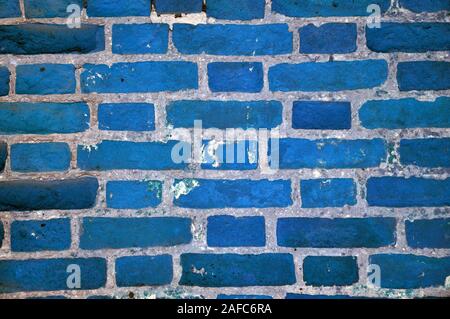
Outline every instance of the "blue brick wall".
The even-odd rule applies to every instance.
[[[40,299],[199,298],[238,299],[324,299],[449,297],[450,259],[450,133],[450,33],[449,0],[0,0],[0,297]],[[80,287],[71,288],[68,281],[78,267],[81,273]],[[76,9],[68,10],[69,4],[80,7],[80,25],[73,24]],[[379,26],[373,19],[378,7],[381,17]],[[370,281],[373,275],[380,278],[379,284]]]

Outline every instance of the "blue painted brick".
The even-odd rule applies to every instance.
[[[427,12],[446,11],[450,11],[450,2],[447,0],[399,0],[399,2],[400,6],[408,9],[414,12]]]
[[[292,205],[290,180],[249,180],[243,179],[239,180],[222,180],[200,179],[190,180],[186,179],[184,180],[175,180],[175,184],[174,188],[180,190],[180,194],[175,194],[174,204],[179,207],[200,209],[213,208],[244,208],[287,207]]]
[[[290,138],[279,139],[279,167],[283,169],[314,168],[356,168],[377,167],[386,159],[386,148],[385,141],[381,139],[362,140],[364,139],[356,140],[327,139],[313,140]]]
[[[111,208],[122,209],[138,209],[157,206],[161,203],[162,191],[162,183],[158,181],[108,181],[106,187],[106,198],[107,206]]]
[[[221,129],[230,128],[255,129],[268,128],[274,128],[281,124],[282,120],[282,104],[277,101],[235,101],[231,100],[227,101],[211,101],[189,100],[182,100],[169,103],[166,110],[167,114],[167,122],[175,128],[187,128],[194,127],[194,120],[201,120],[202,128],[217,128]]]
[[[256,286],[278,286],[294,284],[296,282],[293,258],[291,254],[271,254],[249,255],[227,254],[181,254],[182,276],[179,284],[182,285],[208,287],[226,287],[231,286],[235,287]]]
[[[400,146],[399,150],[401,163],[405,165],[414,165],[424,167],[450,167],[450,138],[431,138],[429,139],[404,139],[400,141]]]
[[[242,20],[263,19],[265,12],[265,0],[208,0],[207,5],[206,14],[211,17],[218,19],[237,20]]]
[[[329,295],[318,295],[320,294],[315,295],[305,294],[287,293],[285,297],[285,299],[299,299],[299,300],[303,299],[307,300],[314,299],[340,299],[338,300],[345,299],[365,299],[366,297],[355,296],[343,295],[339,294]]]
[[[75,73],[75,68],[73,65],[63,64],[36,64],[32,65],[19,65],[16,69],[16,94],[36,94],[40,95],[55,94],[64,94],[75,93],[76,86]]]
[[[388,69],[386,61],[382,60],[364,60],[360,61],[340,61],[319,63],[315,62],[311,62],[296,64],[291,64],[285,63],[276,65],[269,68],[269,86],[271,91],[280,91],[284,92],[293,91],[333,91],[354,90],[377,87],[386,82]]]
[[[230,300],[239,299],[274,299],[270,296],[266,295],[233,295],[219,294],[218,296],[217,294],[217,299],[226,299]]]
[[[26,291],[48,291],[67,290],[67,278],[72,273],[67,271],[69,265],[79,265],[81,274],[81,289],[97,289],[105,286],[106,280],[106,260],[102,258],[67,258],[65,259],[39,259],[17,260],[0,260],[0,293],[8,293]]]
[[[47,24],[20,24],[16,25],[4,25],[0,26],[0,54],[12,54],[21,55],[26,54],[30,55],[35,54],[54,54],[77,53],[91,53],[101,51],[105,49],[104,31],[104,27],[97,25],[83,25],[79,28],[68,28],[67,25]]]
[[[450,248],[450,218],[437,218],[435,219],[426,219],[410,221],[406,219],[405,225],[407,242],[409,247],[416,248]]]
[[[83,7],[83,0],[24,0],[25,16],[28,18],[42,18],[69,17],[72,13],[72,11],[67,12],[68,5],[77,5],[80,9],[80,14]]]
[[[19,0],[0,0],[0,18],[9,18],[20,17],[21,15],[20,4]]]
[[[317,286],[346,286],[357,282],[359,277],[358,274],[358,266],[356,257],[348,256],[306,256],[303,261],[303,276],[306,285]]]
[[[450,179],[438,180],[414,177],[410,178],[394,177],[374,177],[368,179],[367,186],[367,201],[370,206],[399,207],[423,207],[446,206],[450,206]]]
[[[153,0],[156,10],[158,14],[181,13],[196,13],[202,11],[203,1],[201,0]]]
[[[239,55],[252,56],[286,54],[291,53],[293,49],[292,34],[288,29],[288,24],[244,25],[235,25],[229,24],[225,25],[201,24],[197,25],[185,24],[174,24],[173,35],[173,39],[175,46],[180,53],[185,54],[199,54],[204,53],[214,55],[239,56]]]
[[[0,96],[5,96],[9,94],[10,74],[9,69],[5,67],[1,66],[0,67]]]
[[[215,62],[208,64],[208,79],[209,87],[212,92],[241,92],[256,93],[261,91],[263,87],[263,68],[262,63],[256,62]]]
[[[203,145],[202,160],[201,168],[204,169],[231,170],[250,170],[257,169],[258,165],[258,141],[242,140],[243,141],[230,142],[204,141]]]
[[[8,148],[6,143],[1,141],[0,142],[0,172],[3,172],[4,169],[6,164],[6,160],[8,155]]]
[[[300,186],[302,205],[303,208],[334,207],[342,207],[349,204],[351,206],[356,204],[356,185],[353,179],[341,178],[336,178],[332,179],[322,179],[300,180]]]
[[[90,112],[87,103],[28,103],[24,102],[14,103],[0,103],[0,117],[6,121],[0,121],[0,134],[32,134],[73,133],[85,131],[89,128]]]
[[[0,222],[0,248],[2,247],[4,236],[4,227],[2,222]]]
[[[78,167],[83,170],[97,170],[102,171],[106,170],[123,169],[160,170],[179,169],[183,169],[187,167],[187,162],[176,163],[172,158],[172,150],[179,142],[171,140],[166,142],[139,142],[117,141],[103,141],[94,148],[91,148],[80,145],[78,147],[77,158]],[[184,142],[180,142],[184,145],[189,145]]]
[[[382,128],[394,129],[411,128],[422,128],[429,127],[446,128],[450,127],[450,98],[446,97],[438,97],[434,102],[420,101],[411,98],[396,100],[376,100],[368,101],[362,105],[359,111],[359,115],[361,123],[364,127],[371,129]]]
[[[366,16],[372,13],[367,11],[367,7],[372,4],[380,6],[382,13],[386,12],[390,6],[390,0],[360,0],[355,2],[354,0],[304,0],[300,1],[296,0],[272,0],[272,11],[288,16],[295,17],[318,17],[341,16]]]
[[[116,259],[115,269],[116,273],[116,282],[118,287],[147,286],[153,286],[170,284],[172,280],[173,274],[172,255],[160,255],[158,256],[137,256],[121,257]]]
[[[440,51],[450,50],[450,41],[447,40],[450,38],[450,23],[382,23],[380,28],[366,28],[366,33],[367,45],[370,50],[377,52],[417,52]]]
[[[42,172],[61,171],[65,171],[70,167],[71,153],[68,144],[64,143],[22,143],[20,144],[15,144],[11,145],[11,168],[13,171],[26,172]]]
[[[136,16],[150,16],[150,10],[151,0],[89,0],[87,3],[87,15],[90,17],[113,17]]]
[[[155,128],[155,110],[153,104],[145,103],[108,103],[98,105],[98,115],[99,129],[102,130],[127,131],[153,131]]]
[[[369,257],[369,263],[378,265],[381,269],[381,288],[404,289],[409,289],[431,287],[442,287],[445,283],[446,277],[450,275],[450,257],[438,258],[407,254],[378,254]]]
[[[212,216],[208,217],[207,232],[207,245],[213,247],[240,247],[244,246],[249,247],[260,247],[265,246],[265,222],[264,217],[260,216],[248,217],[238,217],[223,215],[218,216]]]
[[[19,252],[50,251],[57,251],[69,249],[71,244],[71,237],[70,220],[66,218],[60,218],[62,219],[40,220],[14,221],[11,226],[11,250]]]
[[[192,238],[191,231],[191,219],[187,218],[171,217],[157,217],[153,218],[83,218],[82,232],[80,240],[80,249],[91,250],[104,249],[108,248],[113,249],[139,247],[172,246],[190,243]]]
[[[163,54],[167,52],[168,48],[168,38],[169,26],[166,24],[115,24],[112,28],[112,52],[118,54]]]
[[[198,76],[197,65],[191,62],[177,61],[164,62],[158,61],[150,62],[122,63],[113,64],[111,67],[104,65],[84,64],[84,70],[81,75],[81,88],[83,93],[128,93],[174,91],[193,89],[198,89]]]
[[[329,130],[351,129],[351,106],[350,102],[335,102],[313,101],[294,101],[293,105],[292,122],[292,127],[295,129],[306,129]]]
[[[357,29],[356,24],[350,23],[326,23],[317,27],[313,24],[307,25],[299,29],[300,35],[300,53],[311,54],[311,53],[320,54],[341,54],[355,52],[357,48],[356,42],[357,36]]]
[[[398,64],[397,77],[398,84],[400,91],[423,90],[443,90],[450,89],[450,77],[448,76],[450,73],[450,62],[430,61],[414,61],[410,62],[401,62]]]
[[[0,182],[0,211],[17,211],[40,210],[49,210],[54,209],[65,210],[91,208],[95,204],[98,186],[98,182],[96,178],[88,177],[84,177],[76,179],[54,180],[16,180]]]
[[[333,219],[323,218],[282,218],[278,219],[277,230],[278,245],[286,247],[302,247],[325,248],[359,248],[364,247],[371,248],[375,248],[394,245],[396,241],[396,222],[395,218],[385,218],[376,217],[372,218],[337,218]]]

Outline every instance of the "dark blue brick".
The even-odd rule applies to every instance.
[[[106,186],[106,201],[108,207],[120,209],[138,209],[157,206],[161,203],[162,191],[162,183],[158,181],[109,181]]]
[[[393,129],[412,128],[420,128],[429,127],[446,128],[450,127],[450,98],[446,97],[439,97],[433,102],[420,101],[411,98],[396,100],[378,100],[368,101],[360,107],[359,114],[361,124],[365,127],[370,129],[383,128]]]
[[[153,170],[183,169],[187,167],[187,162],[175,163],[172,158],[172,150],[179,141],[155,142],[139,142],[117,141],[103,141],[95,147],[97,148],[91,148],[80,145],[78,147],[78,168],[85,170],[99,170],[130,169]]]
[[[301,198],[302,202],[302,207],[307,208],[330,207],[342,207],[346,205],[356,205],[356,185],[353,179],[339,178],[333,179],[323,179],[301,180],[300,183]]]
[[[115,268],[116,274],[116,282],[118,287],[147,286],[153,286],[170,284],[172,280],[173,274],[172,255],[160,255],[158,256],[139,256],[121,257],[116,260]]]
[[[76,86],[75,73],[75,68],[73,65],[63,64],[36,64],[32,65],[19,65],[16,69],[16,94],[36,94],[40,95],[55,94],[64,94],[75,93]]]
[[[83,66],[84,70],[81,75],[81,87],[83,93],[128,93],[149,92],[176,91],[194,89],[198,89],[198,76],[197,65],[191,62],[177,61],[164,62],[158,61],[150,62],[122,63],[113,64],[111,67],[101,64],[97,65],[91,64],[86,64]]]
[[[0,18],[9,18],[20,17],[21,15],[20,4],[19,0],[0,0]]]
[[[5,96],[9,94],[10,74],[9,69],[5,67],[1,66],[0,67],[0,96]]]
[[[238,217],[223,215],[218,216],[212,216],[208,217],[207,234],[207,245],[213,247],[241,247],[239,246],[256,247],[265,246],[265,224],[264,217],[260,216],[248,217]]]
[[[450,11],[450,1],[446,0],[399,0],[399,2],[400,6],[408,9],[414,12],[427,12],[446,11]]]
[[[351,106],[350,102],[334,102],[312,101],[295,101],[293,105],[292,123],[292,127],[296,129],[307,129],[330,130],[351,129]]]
[[[450,218],[437,218],[435,219],[426,219],[410,221],[406,220],[406,235],[408,246],[415,248],[450,248]]]
[[[182,276],[179,284],[182,285],[208,287],[227,287],[232,286],[236,287],[255,286],[278,286],[294,284],[296,282],[294,264],[292,255],[288,254],[271,254],[249,255],[227,254],[181,254]]]
[[[52,54],[75,53],[89,53],[103,51],[105,47],[104,32],[104,27],[97,25],[83,25],[79,28],[68,28],[67,25],[45,24],[20,24],[16,25],[4,25],[0,26],[0,54],[15,54],[19,55],[26,54]]]
[[[367,45],[370,50],[377,52],[417,52],[440,51],[450,50],[450,41],[447,40],[450,38],[450,23],[382,23],[380,28],[366,28],[366,33]]]
[[[358,266],[356,257],[348,256],[306,256],[303,261],[303,276],[306,285],[319,286],[346,286],[357,282],[359,277],[358,274]]]
[[[85,131],[89,128],[90,112],[88,105],[85,103],[30,103],[21,102],[17,103],[0,103],[0,118],[4,119],[0,124],[0,134],[32,134],[73,133]]]
[[[450,179],[446,179],[438,180],[414,177],[410,178],[394,177],[374,177],[368,179],[367,186],[367,201],[370,206],[399,207],[412,207],[416,206],[421,207],[450,206]]]
[[[46,210],[57,209],[62,210],[91,208],[95,204],[98,186],[98,182],[96,178],[88,177],[84,177],[76,179],[54,180],[17,180],[0,182],[0,211],[17,211],[40,210]]]
[[[217,297],[217,299],[226,299],[230,300],[239,299],[274,299],[270,296],[264,295],[233,295],[219,294]]]
[[[141,103],[113,103],[109,104],[100,104],[98,108],[98,115],[99,129],[102,130],[127,131],[153,131],[155,128],[155,112],[153,104]]]
[[[381,139],[362,140],[355,140],[325,139],[315,140],[300,139],[290,138],[279,139],[279,167],[283,169],[314,168],[358,168],[377,167],[386,159],[386,148],[385,141]]]
[[[80,7],[80,14],[83,7],[83,0],[24,0],[25,16],[28,18],[46,18],[65,17],[69,17],[73,11],[67,12],[68,5],[76,5]]]
[[[257,169],[258,165],[258,142],[254,140],[253,141],[247,140],[241,140],[243,141],[229,142],[207,141],[203,143],[202,161],[201,168],[204,169],[233,170],[250,170]]]
[[[355,52],[357,48],[356,42],[357,36],[357,29],[356,24],[350,23],[326,23],[317,27],[313,24],[307,25],[299,29],[300,35],[300,52],[307,54],[313,53],[320,54],[339,54]]]
[[[442,287],[445,283],[446,277],[450,275],[450,257],[438,258],[407,254],[380,254],[378,255],[373,255],[369,257],[369,263],[378,265],[381,269],[381,288],[402,289],[409,289],[431,287]]]
[[[340,61],[320,63],[315,62],[311,62],[296,64],[290,64],[284,63],[270,67],[269,72],[269,86],[271,91],[281,91],[285,92],[292,91],[333,91],[354,90],[377,87],[384,83],[387,79],[388,67],[386,61],[382,60],[363,60],[361,61]]]
[[[256,93],[261,91],[263,87],[263,68],[262,63],[256,62],[252,63],[248,62],[216,62],[208,64],[208,79],[209,87],[212,92],[241,92]]]
[[[175,190],[179,189],[180,194],[175,193],[174,204],[179,207],[203,209],[210,208],[244,208],[287,207],[292,205],[290,180],[275,180],[271,181],[267,180],[219,180],[201,179],[189,180],[175,180]]]
[[[3,224],[4,223],[0,222],[0,247],[1,249],[4,237],[4,229]]]
[[[368,297],[353,296],[336,294],[332,295],[315,295],[305,294],[287,293],[285,299],[308,299],[306,300],[314,299],[364,299]]]
[[[292,34],[288,29],[288,24],[246,25],[233,25],[229,24],[225,25],[203,24],[198,25],[184,24],[174,24],[173,35],[173,40],[176,47],[181,54],[199,54],[204,53],[214,55],[239,56],[239,55],[252,56],[287,54],[293,51]]]
[[[414,165],[424,167],[450,167],[450,138],[432,138],[430,139],[410,139],[408,140],[404,139],[400,141],[400,146],[399,150],[401,163],[407,165]]]
[[[237,20],[242,20],[263,19],[265,12],[265,0],[208,0],[206,14],[211,17],[218,19]]]
[[[190,243],[192,238],[191,231],[191,219],[187,218],[171,217],[156,217],[154,218],[83,218],[82,234],[80,240],[80,248],[92,250],[108,248],[115,249],[123,248],[140,247],[172,246]]]
[[[150,8],[151,0],[89,0],[87,3],[87,15],[90,17],[112,17],[135,16],[150,16]]]
[[[112,38],[113,43],[112,48],[113,53],[120,54],[163,54],[167,52],[168,48],[168,36],[169,28],[167,24],[115,24],[112,28],[113,33]]]
[[[11,168],[13,171],[26,172],[40,172],[61,171],[65,171],[69,168],[71,159],[71,153],[68,144],[64,143],[31,143],[27,144],[23,143],[24,144],[15,144],[11,145]]]
[[[423,90],[445,90],[450,89],[450,66],[450,62],[430,61],[414,61],[410,62],[401,62],[398,64],[397,77],[398,84],[400,91]]]
[[[391,1],[389,0],[359,0],[355,2],[354,0],[304,0],[300,1],[296,0],[272,0],[272,10],[275,12],[294,17],[318,17],[341,16],[366,16],[372,13],[367,11],[367,7],[372,4],[380,6],[382,14],[389,9]]]
[[[374,248],[394,245],[396,241],[395,233],[396,229],[396,222],[395,218],[379,218],[338,218],[334,219],[322,218],[279,218],[277,225],[277,231],[278,245],[286,247],[302,247],[325,248],[362,248],[360,247]]]
[[[201,12],[202,10],[203,0],[153,0],[156,10],[158,14],[181,13],[192,13]]]
[[[17,260],[0,260],[0,293],[8,293],[24,291],[45,291],[68,290],[67,284],[67,280],[71,273],[67,271],[69,265],[79,265],[81,274],[81,289],[87,290],[100,288],[105,286],[106,280],[106,260],[101,258],[68,258],[66,259],[39,259]]]
[[[282,120],[282,104],[277,101],[223,101],[182,100],[169,103],[167,107],[167,122],[177,128],[181,127],[186,128],[194,127],[194,120],[202,120],[202,128],[217,128],[221,129],[230,128],[254,129],[267,128],[274,128],[281,124]]]
[[[6,143],[1,141],[0,142],[0,172],[3,172],[4,169],[6,164],[6,160],[8,155],[8,148]]]
[[[50,251],[57,251],[69,249],[71,242],[71,237],[70,220],[66,218],[60,219],[40,220],[14,221],[11,226],[11,250],[19,252]]]

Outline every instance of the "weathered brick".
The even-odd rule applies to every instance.
[[[98,105],[98,121],[100,130],[121,131],[153,131],[155,128],[155,110],[153,104],[145,103],[107,103]]]
[[[173,274],[172,255],[160,255],[158,256],[130,256],[117,258],[115,263],[116,281],[118,287],[145,286],[153,286],[170,284],[172,280]]]
[[[237,25],[201,24],[197,25],[183,24],[174,24],[173,35],[173,39],[175,46],[180,53],[185,54],[199,54],[204,53],[214,55],[238,56],[240,55],[249,56],[274,55],[291,53],[293,49],[292,34],[288,29],[288,24],[244,25]]]
[[[265,0],[208,0],[206,14],[211,17],[218,19],[237,20],[242,20],[263,19],[265,12]]]
[[[2,222],[0,222],[0,248],[2,248],[3,241],[4,237],[4,227]]]
[[[106,198],[107,206],[111,208],[122,209],[139,209],[158,206],[161,202],[162,192],[162,183],[158,181],[109,181],[106,185]]]
[[[18,180],[4,181],[0,182],[0,211],[17,211],[40,210],[49,210],[54,209],[65,210],[90,208],[94,206],[96,198],[98,186],[98,182],[96,178],[88,177],[82,177],[84,178],[59,180]]]
[[[409,178],[395,177],[370,177],[367,183],[367,201],[370,206],[399,207],[423,207],[446,206],[450,206],[450,179],[444,179],[440,180],[414,177]]]
[[[291,186],[289,180],[250,180],[246,179],[228,180],[196,179],[190,180],[186,179],[184,180],[176,180],[174,185],[175,193],[174,204],[179,207],[200,209],[213,208],[242,208],[287,207],[292,204],[291,193]]]
[[[282,118],[282,104],[277,101],[235,101],[231,100],[225,101],[182,100],[178,101],[170,102],[167,107],[167,122],[176,128],[183,127],[185,128],[194,127],[194,120],[202,120],[202,128],[217,128],[221,129],[230,128],[255,129],[268,128],[274,128],[281,124]]]
[[[232,170],[252,170],[257,169],[259,156],[258,153],[258,142],[254,140],[245,140],[233,142],[218,142],[213,140],[211,141],[204,141],[203,146],[201,169]]]
[[[166,24],[115,24],[112,28],[112,52],[118,54],[163,54],[167,52],[168,48],[168,38],[169,26]]]
[[[218,296],[217,294],[217,299],[226,299],[230,300],[237,299],[274,299],[270,296],[266,295],[233,295],[219,294]]]
[[[11,18],[20,17],[21,15],[20,3],[19,0],[0,0],[0,18]]]
[[[232,286],[236,287],[255,286],[278,286],[294,284],[296,282],[293,258],[291,254],[271,254],[249,255],[227,254],[181,254],[182,276],[179,284],[182,285],[208,287],[225,287]]]
[[[342,207],[346,205],[356,205],[356,185],[353,179],[339,178],[335,178],[333,179],[322,179],[300,180],[300,187],[301,197],[302,203],[302,207],[306,208],[329,207]]]
[[[80,248],[87,250],[94,250],[107,248],[112,249],[139,247],[174,246],[183,244],[187,244],[192,240],[191,227],[191,219],[187,218],[171,217],[137,218],[89,218],[83,218],[82,231],[80,241]]]
[[[208,64],[208,79],[209,87],[212,92],[240,92],[257,93],[261,91],[263,87],[263,67],[262,63],[240,62],[215,62]]]
[[[450,218],[436,218],[434,219],[423,219],[410,221],[406,219],[405,225],[407,242],[409,247],[416,248],[450,248]]]
[[[0,102],[0,117],[6,121],[0,121],[0,134],[51,134],[56,133],[65,134],[86,131],[89,127],[90,111],[87,103],[34,103],[18,102],[16,103]]]
[[[61,219],[38,220],[14,221],[11,225],[11,250],[19,252],[52,251],[57,251],[69,249],[71,244],[71,238],[70,219],[66,218],[59,218]]]
[[[25,16],[28,18],[43,18],[68,17],[71,15],[72,11],[67,12],[69,5],[77,5],[80,9],[80,14],[83,7],[83,0],[24,0]]]
[[[80,267],[81,279],[81,289],[97,289],[105,286],[106,280],[106,260],[102,258],[67,258],[63,259],[40,259],[18,260],[0,260],[0,293],[8,293],[24,291],[47,291],[68,290],[67,280],[71,273],[66,271],[70,265],[76,265]]]
[[[293,105],[292,122],[292,128],[297,129],[332,130],[351,129],[351,106],[350,102],[344,102],[312,101],[294,101]]]
[[[359,277],[358,274],[358,266],[356,257],[348,256],[306,256],[303,261],[303,276],[306,285],[317,286],[346,286],[357,282]]]
[[[0,96],[4,96],[9,94],[10,86],[9,87],[10,81],[10,73],[8,68],[1,66],[0,67]]]
[[[90,17],[112,17],[135,16],[150,16],[150,10],[151,0],[87,0],[87,15]]]
[[[429,139],[401,139],[400,144],[399,151],[401,163],[405,165],[414,165],[424,167],[450,167],[450,138],[433,138]]]
[[[251,247],[260,247],[265,246],[265,222],[264,217],[260,216],[248,217],[238,217],[223,215],[218,216],[212,216],[208,217],[207,232],[207,245],[213,247],[240,247],[244,246]]]
[[[345,295],[337,294],[330,295],[316,294],[310,295],[312,294],[305,294],[287,293],[285,297],[285,299],[299,299],[299,300],[303,299],[307,300],[314,299],[342,299],[366,299],[366,297],[354,296]]]
[[[414,61],[410,62],[401,62],[398,64],[397,77],[398,86],[400,91],[425,90],[443,90],[450,89],[450,77],[447,75],[450,74],[450,62],[432,61]]]
[[[450,11],[450,2],[447,0],[399,0],[399,2],[400,6],[408,9],[414,12],[433,12],[442,11],[447,10],[445,11]]]
[[[156,10],[157,14],[184,13],[192,13],[201,12],[202,10],[203,0],[153,0]]]
[[[326,23],[317,27],[313,24],[309,24],[299,29],[300,35],[300,53],[311,54],[311,53],[320,54],[341,54],[355,52],[357,48],[356,40],[357,38],[357,28],[355,23]]]
[[[75,93],[76,86],[75,73],[75,68],[73,65],[63,64],[35,64],[31,65],[19,65],[16,69],[16,94],[36,94],[40,95],[55,94],[64,94]]]
[[[8,155],[8,147],[6,143],[2,141],[0,141],[0,172],[3,172],[4,169],[6,164],[6,160]]]
[[[382,60],[362,60],[358,61],[339,61],[319,63],[317,62],[310,62],[295,64],[282,63],[269,68],[269,86],[271,91],[280,91],[284,92],[295,91],[335,91],[354,90],[371,88],[379,86],[385,82],[387,78],[388,67],[386,61]]]
[[[56,143],[51,142],[47,143],[23,143],[11,145],[11,168],[13,171],[24,172],[42,172],[61,171],[65,171],[69,169],[71,160],[71,153],[68,144],[55,142]]]

